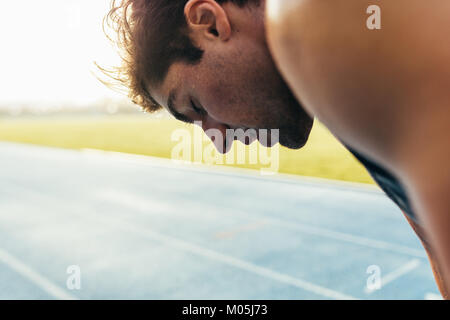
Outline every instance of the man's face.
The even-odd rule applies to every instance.
[[[306,113],[293,95],[285,82],[280,75],[272,59],[268,48],[265,42],[242,35],[234,37],[228,41],[218,41],[214,44],[208,44],[204,54],[200,62],[194,65],[190,65],[180,62],[175,63],[171,66],[165,79],[162,84],[156,87],[149,87],[150,91],[158,103],[165,107],[180,120],[190,122],[201,121],[203,130],[214,129],[220,130],[225,138],[227,129],[263,129],[279,129],[279,143],[286,147],[296,149],[301,148],[307,141],[313,122],[312,118]],[[227,152],[231,148],[231,143],[225,144],[225,141],[213,141],[219,151]],[[248,144],[253,141],[241,141]],[[269,142],[270,147],[275,142]]]

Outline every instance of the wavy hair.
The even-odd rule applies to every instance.
[[[103,28],[104,32],[117,48],[122,62],[120,66],[109,68],[98,67],[110,80],[100,80],[110,87],[125,88],[128,95],[136,105],[140,105],[146,112],[153,112],[162,108],[147,90],[147,84],[159,85],[164,80],[171,65],[175,62],[184,62],[188,64],[196,64],[202,59],[203,51],[195,46],[188,35],[187,25],[184,13],[184,8],[188,0],[112,0],[109,11],[103,21]],[[250,3],[259,4],[260,0],[216,0],[219,4],[230,2],[242,7]],[[112,31],[112,35],[108,34],[107,30]]]

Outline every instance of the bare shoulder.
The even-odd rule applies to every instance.
[[[267,0],[266,14],[268,42],[276,64],[293,91],[309,112],[319,118],[331,131],[345,142],[358,150],[362,151],[393,171],[404,182],[420,221],[421,220],[442,270],[442,274],[446,288],[450,288],[450,200],[448,196],[450,188],[450,128],[450,35],[450,1],[428,0]]]
[[[448,31],[450,27],[450,2],[438,0],[332,0],[266,0],[266,25],[269,46],[279,70],[307,111],[321,120],[333,133],[352,146],[361,150],[382,162],[394,154],[393,148],[403,143],[406,138],[405,133],[410,135],[411,123],[419,122],[427,117],[436,99],[440,104],[448,98],[450,79],[450,44]]]

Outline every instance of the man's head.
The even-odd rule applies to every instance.
[[[154,111],[166,107],[177,119],[188,122],[201,121],[204,130],[219,129],[226,136],[225,129],[280,129],[280,144],[290,148],[301,148],[306,141],[312,126],[312,121],[297,101],[276,68],[267,45],[264,24],[264,0],[125,0],[117,4],[113,2],[113,8],[108,16],[119,36],[119,44],[124,50],[123,54],[124,64],[118,71],[117,79],[129,87],[131,97],[147,111]],[[220,152],[229,149],[230,144],[224,148],[225,141],[213,141]]]

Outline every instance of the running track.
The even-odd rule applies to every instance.
[[[266,176],[243,171],[177,164],[167,160],[89,150],[76,151],[1,142],[0,150],[0,299],[434,299],[438,292],[424,250],[400,211],[375,187],[280,175]],[[67,288],[67,267],[76,265],[80,269],[81,288],[72,290]],[[367,289],[368,266],[376,266],[381,273],[381,289],[372,290]]]

